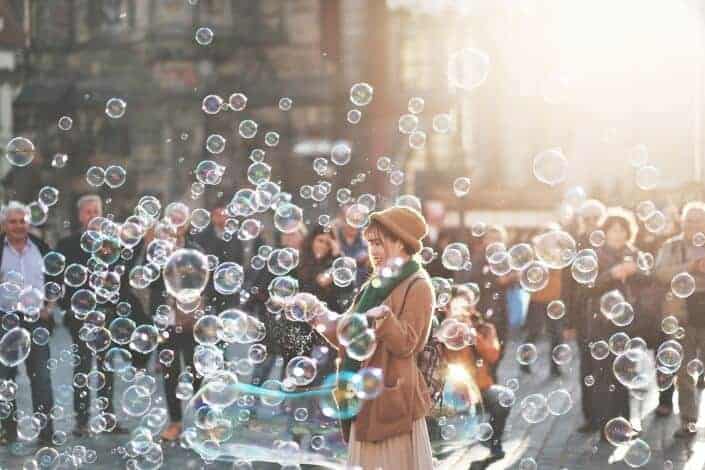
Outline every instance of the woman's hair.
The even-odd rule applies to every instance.
[[[316,237],[323,234],[330,236],[334,240],[336,240],[335,231],[317,224],[316,224],[314,228],[308,233],[304,239],[302,246],[302,252],[300,258],[303,264],[316,264],[317,262],[314,256],[313,249],[313,244]]]
[[[600,223],[600,228],[606,232],[611,227],[616,224],[622,226],[627,233],[627,243],[632,244],[636,238],[638,231],[638,225],[632,212],[621,207],[609,207],[606,211]]]
[[[305,284],[312,282],[315,277],[324,270],[328,268],[332,262],[332,253],[329,252],[325,258],[321,259],[316,259],[313,253],[313,243],[315,238],[323,233],[335,240],[335,232],[318,224],[317,223],[304,239],[300,255],[300,263],[298,271],[299,280]]]
[[[386,240],[394,242],[398,241],[402,243],[404,250],[407,255],[413,255],[415,251],[412,247],[409,246],[402,240],[392,232],[383,225],[377,221],[373,220],[367,225],[363,231],[363,237],[366,239],[371,236],[377,234],[382,240]]]

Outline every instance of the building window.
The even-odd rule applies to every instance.
[[[56,0],[49,2],[33,2],[31,5],[32,10],[31,15],[34,20],[32,23],[32,37],[34,46],[39,48],[64,49],[71,46],[73,38],[74,26],[73,21],[74,17],[73,4],[70,0]]]
[[[404,90],[426,90],[430,88],[430,75],[433,55],[429,49],[428,35],[424,34],[424,30],[422,24],[418,18],[410,15],[402,14],[399,31],[399,73],[401,84]]]

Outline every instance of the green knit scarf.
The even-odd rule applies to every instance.
[[[389,277],[374,276],[363,285],[361,294],[351,310],[351,311],[363,314],[374,307],[381,305],[384,301],[391,293],[393,289],[406,279],[420,270],[419,264],[414,260],[410,258],[401,268],[397,275]],[[361,362],[351,358],[346,354],[345,358],[342,364],[341,371],[357,372],[361,367]]]

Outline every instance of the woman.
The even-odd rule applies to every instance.
[[[312,323],[340,353],[343,371],[354,371],[362,367],[380,368],[383,372],[384,388],[380,396],[364,402],[358,414],[349,421],[343,421],[343,434],[349,445],[348,464],[360,466],[364,469],[389,468],[425,470],[433,467],[430,443],[425,418],[430,408],[429,391],[416,363],[416,356],[427,342],[434,305],[433,289],[428,275],[412,257],[422,249],[421,241],[428,231],[424,218],[417,211],[404,207],[393,207],[370,215],[370,223],[364,231],[374,272],[372,277],[362,288],[350,311],[365,314],[376,334],[376,348],[370,357],[361,363],[350,359],[335,334],[339,316],[324,314],[315,316]]]
[[[326,303],[329,309],[338,313],[342,312],[345,299],[350,297],[354,284],[343,288],[338,287],[334,284],[330,269],[334,260],[341,254],[333,233],[325,230],[323,226],[318,226],[295,246],[290,246],[300,251],[300,266],[288,274],[299,280],[299,291],[314,294],[318,299]],[[327,344],[321,337],[314,332],[310,325],[304,323],[291,321],[282,317],[271,323],[272,334],[270,340],[272,351],[282,355],[285,364],[293,357],[302,355],[310,356],[315,348],[319,354],[321,345]],[[315,358],[321,362],[326,362],[326,358],[317,353]],[[282,242],[296,242],[296,238],[292,240],[287,239]]]
[[[605,244],[596,249],[600,273],[596,279],[593,287],[587,290],[587,303],[584,313],[591,316],[585,322],[589,343],[600,341],[608,341],[612,335],[620,331],[628,331],[629,326],[619,326],[608,317],[613,313],[601,311],[605,308],[605,293],[618,300],[624,301],[635,307],[641,291],[648,281],[648,277],[640,271],[637,265],[637,251],[632,245],[637,233],[637,226],[632,213],[620,208],[609,208],[601,223],[601,228],[605,234]],[[583,372],[583,381],[589,375],[595,384],[586,389],[588,393],[583,398],[589,420],[580,430],[585,433],[600,430],[612,418],[621,416],[630,419],[629,392],[615,377],[612,369],[613,356],[597,360],[591,354],[588,358],[588,366]]]
[[[509,406],[502,406],[500,398],[504,395],[508,397],[512,394],[507,388],[494,384],[492,370],[500,357],[500,346],[495,327],[490,323],[483,320],[481,315],[475,310],[473,301],[474,295],[469,289],[461,286],[454,288],[452,297],[449,304],[449,317],[467,324],[476,332],[474,345],[458,350],[451,350],[444,347],[444,356],[449,367],[455,365],[468,372],[480,391],[483,405],[487,411],[493,431],[492,438],[486,443],[490,446],[491,456],[476,464],[473,468],[491,463],[501,459],[505,456],[501,440],[510,410]]]
[[[181,374],[185,369],[193,374],[192,386],[195,393],[200,386],[201,380],[195,373],[193,365],[193,357],[196,345],[193,333],[193,327],[196,319],[194,313],[182,311],[175,299],[167,294],[163,276],[160,277],[150,285],[150,311],[153,315],[158,312],[162,312],[167,315],[161,319],[165,323],[159,324],[164,330],[166,339],[158,344],[159,357],[169,357],[172,362],[160,362],[164,372],[164,385],[168,411],[170,418],[170,423],[160,436],[166,441],[174,441],[180,438],[182,430],[182,401],[177,395],[177,390],[181,382]],[[183,248],[204,251],[193,239],[189,232],[190,224],[189,211],[173,213],[170,220],[177,226],[169,227],[168,233],[164,235],[172,238],[175,250]],[[145,248],[154,239],[155,234],[153,229],[145,235]],[[184,365],[183,370],[181,364],[182,358]]]

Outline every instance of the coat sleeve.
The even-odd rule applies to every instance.
[[[339,351],[342,347],[337,338],[337,327],[339,318],[343,316],[329,310],[327,310],[315,317],[314,321],[311,324],[314,330],[319,334],[332,346]]]
[[[688,262],[680,262],[682,261],[678,255],[678,240],[673,240],[663,245],[659,251],[656,260],[654,273],[658,281],[664,285],[670,285],[672,279],[677,273],[688,271]]]
[[[430,329],[432,313],[434,309],[434,300],[433,291],[430,282],[415,282],[408,293],[403,312],[394,312],[386,318],[376,330],[378,343],[383,345],[392,355],[400,357],[408,357],[415,353],[421,344],[426,341]]]

